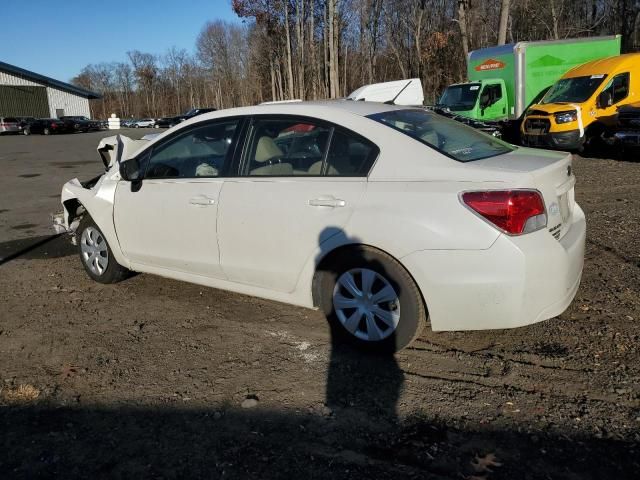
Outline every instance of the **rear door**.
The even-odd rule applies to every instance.
[[[295,288],[300,272],[319,244],[334,235],[339,235],[363,196],[366,186],[366,177],[378,153],[378,148],[367,140],[355,134],[312,119],[287,116],[260,116],[253,119],[247,138],[238,175],[225,181],[220,200],[218,224],[218,234],[223,272],[229,280],[288,293]]]
[[[219,196],[226,173],[231,163],[240,129],[241,118],[201,123],[177,133],[166,141],[154,148],[143,161],[147,165],[142,183],[119,182],[115,197],[114,220],[119,241],[124,254],[144,271],[146,267],[159,267],[170,270],[211,277],[222,277],[219,259],[216,224]]]

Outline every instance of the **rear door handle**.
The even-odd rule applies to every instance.
[[[200,196],[193,197],[189,200],[189,204],[194,205],[199,205],[206,206],[215,204],[215,199],[208,197],[204,195],[200,195]]]
[[[319,207],[329,207],[333,208],[346,206],[346,202],[342,199],[330,198],[318,198],[309,200],[309,205]]]

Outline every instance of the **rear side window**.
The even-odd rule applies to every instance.
[[[18,123],[18,120],[16,118],[12,117],[7,117],[3,119],[4,123]]]
[[[515,148],[507,143],[453,120],[425,110],[412,109],[410,110],[394,110],[371,115],[367,117],[405,134],[410,137],[460,162],[468,162],[512,152]]]

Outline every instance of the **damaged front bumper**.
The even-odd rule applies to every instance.
[[[68,234],[71,238],[72,244],[77,245],[76,232],[79,225],[80,219],[78,218],[75,219],[69,224],[67,220],[67,213],[64,209],[63,211],[51,215],[52,227],[56,234]]]

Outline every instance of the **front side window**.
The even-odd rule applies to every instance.
[[[213,123],[194,128],[166,143],[154,148],[150,158],[145,178],[182,178],[215,177],[223,175],[228,165],[232,151],[234,136],[239,120],[236,119]]]
[[[433,148],[458,161],[467,162],[512,152],[514,147],[504,142],[458,122],[444,117],[433,112],[415,109],[409,110],[393,110],[372,115],[368,117],[403,133]]]
[[[445,107],[452,111],[462,111],[471,110],[475,106],[481,85],[477,83],[468,84],[454,85],[448,87],[443,94],[438,104]]]
[[[481,106],[487,107],[495,104],[498,100],[502,98],[502,90],[500,84],[493,84],[491,85],[486,85],[483,90],[481,97]]]
[[[553,85],[544,97],[541,104],[557,103],[581,103],[589,99],[602,83],[607,75],[602,74],[594,75],[561,79]]]
[[[614,76],[616,77],[612,78],[602,92],[610,92],[613,104],[617,103],[626,98],[629,94],[629,90],[630,74],[627,72]]]

